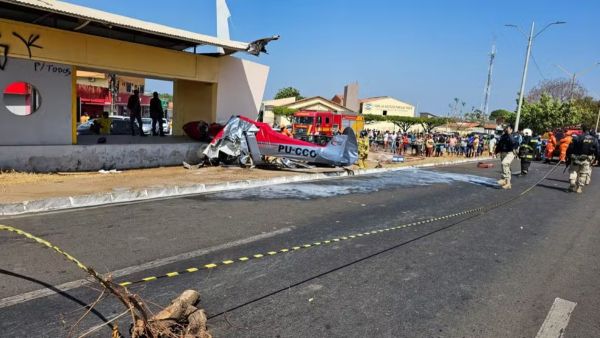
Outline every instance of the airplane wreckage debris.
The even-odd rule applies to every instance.
[[[196,122],[197,128],[203,130],[193,133],[197,136],[193,138],[210,142],[200,155],[204,162],[194,165],[183,162],[183,166],[188,169],[198,169],[206,165],[240,165],[244,167],[275,167],[293,169],[310,169],[316,166],[343,167],[349,166],[355,163],[358,157],[358,146],[354,131],[350,128],[346,128],[342,134],[336,135],[325,145],[319,145],[304,141],[291,138],[273,130],[268,124],[251,120],[242,116],[233,116],[219,132],[214,126]],[[188,130],[193,129],[188,123]]]

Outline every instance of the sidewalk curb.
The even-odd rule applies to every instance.
[[[292,176],[283,176],[266,179],[246,180],[209,184],[200,184],[181,186],[151,187],[134,190],[116,190],[112,192],[64,197],[59,197],[15,203],[0,204],[0,216],[14,216],[35,213],[98,206],[155,199],[176,197],[243,189],[262,187],[281,184],[323,180],[330,179],[375,174],[421,168],[435,167],[490,160],[490,157],[482,157],[475,159],[466,159],[458,161],[449,161],[438,163],[419,164],[403,167],[371,169],[356,169],[353,174],[346,171],[342,172],[309,174],[304,174]]]

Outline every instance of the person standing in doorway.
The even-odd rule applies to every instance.
[[[139,94],[139,90],[136,89],[130,97],[129,96],[127,107],[129,111],[130,115],[130,119],[131,131],[132,136],[135,136],[135,121],[137,121],[139,129],[140,136],[146,136],[143,130],[143,126],[141,116],[141,107]]]
[[[496,150],[496,154],[500,154],[501,158],[502,170],[502,177],[497,183],[504,189],[511,189],[511,178],[512,174],[511,169],[511,165],[516,155],[516,150],[519,145],[515,138],[512,134],[513,130],[511,126],[507,126],[497,145]]]
[[[153,92],[153,97],[150,101],[150,116],[152,119],[152,136],[160,135],[161,137],[165,136],[163,126],[163,121],[164,113],[162,107],[162,103],[159,97],[157,92]],[[159,133],[156,132],[156,126],[158,122],[159,128]]]

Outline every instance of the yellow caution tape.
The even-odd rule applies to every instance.
[[[12,232],[25,237],[34,241],[38,243],[43,246],[47,247],[56,252],[60,254],[68,260],[74,263],[80,268],[89,274],[90,269],[87,267],[77,259],[71,255],[60,248],[45,240],[32,234],[14,227],[10,226],[2,225],[0,223],[0,231],[7,231]]]
[[[436,217],[425,220],[372,231],[347,235],[331,239],[315,242],[311,244],[304,244],[281,249],[277,251],[268,251],[264,254],[260,253],[241,257],[236,260],[230,259],[223,260],[219,263],[212,263],[206,264],[200,267],[194,267],[186,269],[182,271],[167,273],[163,275],[146,277],[136,281],[128,281],[119,283],[119,285],[124,286],[152,281],[159,279],[179,276],[188,273],[197,272],[203,270],[209,270],[230,265],[236,262],[246,262],[261,259],[265,257],[279,255],[283,253],[288,253],[329,244],[334,244],[342,241],[346,241],[359,238],[363,236],[368,236],[383,233],[387,231],[397,230],[437,221],[479,212],[483,211],[485,208],[481,207],[476,209],[469,210],[441,217]]]

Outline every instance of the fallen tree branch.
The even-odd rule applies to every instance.
[[[102,298],[106,291],[116,297],[125,307],[127,311],[110,321],[113,321],[127,313],[131,314],[132,325],[131,338],[154,338],[173,337],[196,338],[211,338],[206,328],[206,316],[203,310],[199,310],[194,306],[199,300],[199,293],[193,290],[187,290],[178,297],[166,308],[151,318],[149,309],[137,294],[130,293],[126,287],[115,284],[110,276],[105,278],[92,268],[85,265],[80,261],[57,246],[41,238],[16,228],[0,224],[0,231],[9,231],[25,237],[53,250],[61,255],[87,273],[105,289],[102,293],[86,312],[75,324],[69,332],[69,337],[74,329]],[[113,337],[122,335],[118,330],[118,326],[113,327]],[[82,337],[90,334],[93,330],[88,330]],[[93,329],[98,328],[110,323],[109,322]]]

